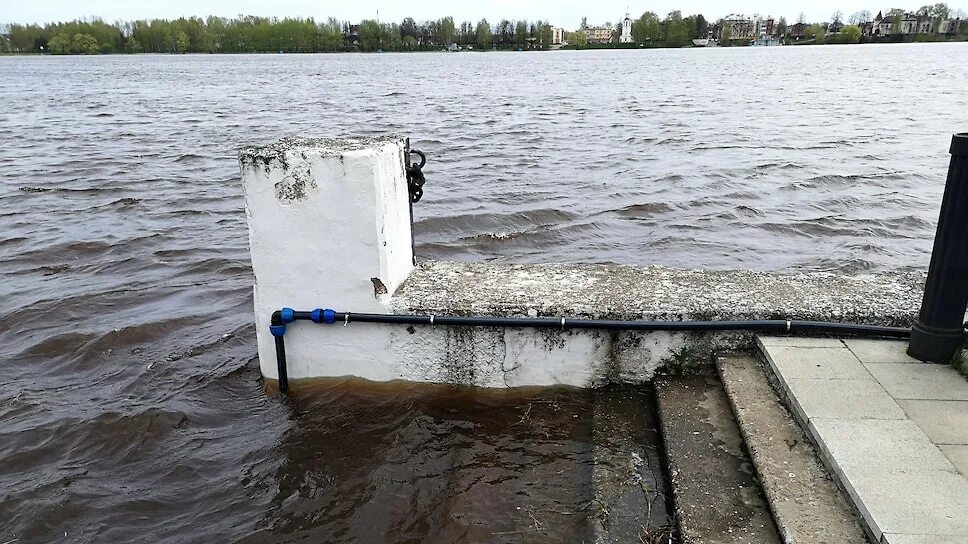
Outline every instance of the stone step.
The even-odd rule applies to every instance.
[[[717,367],[758,476],[783,539],[785,543],[848,544],[863,544],[869,541],[851,505],[823,467],[808,439],[791,417],[769,383],[768,376],[759,360],[747,355],[733,355],[717,358]]]
[[[656,383],[658,409],[666,447],[677,519],[683,544],[765,544],[781,542],[766,501],[756,480],[738,428],[722,385],[714,369],[710,368],[702,374],[661,378]]]

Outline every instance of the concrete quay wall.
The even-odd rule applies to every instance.
[[[268,331],[271,313],[284,307],[305,310],[330,307],[338,312],[664,320],[790,319],[909,326],[921,302],[924,277],[920,274],[843,275],[820,273],[779,273],[687,270],[650,266],[426,262],[413,265],[409,194],[404,166],[404,142],[396,138],[326,139],[289,138],[267,146],[242,150],[240,157],[255,282],[255,311],[261,371],[266,378],[277,379],[274,339]],[[408,326],[361,323],[318,324],[302,321],[289,324],[285,335],[289,379],[351,375],[381,381],[397,379],[497,387],[563,384],[582,387],[649,380],[661,365],[709,362],[712,352],[753,346],[751,332],[639,332],[594,330]]]

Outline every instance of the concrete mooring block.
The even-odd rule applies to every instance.
[[[269,323],[272,312],[288,306],[302,311],[317,308],[342,308],[358,312],[387,313],[390,296],[410,274],[413,264],[409,195],[404,167],[404,142],[396,137],[351,139],[288,138],[266,146],[243,149],[239,156],[248,222],[252,264],[255,277],[254,297],[260,364],[264,377],[277,378],[275,353]],[[391,329],[381,325],[367,325],[338,330],[309,323],[293,323],[286,332],[290,378],[355,375],[378,380],[397,378],[392,369],[393,356],[389,346]]]

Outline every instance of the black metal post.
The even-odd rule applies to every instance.
[[[953,134],[950,150],[951,159],[921,308],[918,319],[912,330],[908,351],[909,355],[923,361],[947,363],[964,344],[965,337],[964,320],[968,298],[968,133]]]

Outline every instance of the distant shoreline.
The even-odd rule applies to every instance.
[[[615,51],[677,49],[718,49],[722,48],[739,49],[752,46],[745,44],[698,46],[691,45],[679,47],[658,45],[646,46],[632,46],[621,44],[607,44],[591,46],[567,46],[549,49],[470,49],[457,52],[444,50],[361,51],[357,50],[337,51],[308,51],[302,52],[292,51],[198,52],[141,52],[137,53],[119,52],[85,54],[81,53],[67,53],[61,54],[34,52],[0,52],[0,57],[92,57],[115,56],[201,56],[224,55],[228,56],[249,55],[322,55],[345,54],[375,55],[384,54],[441,54],[464,53],[510,53],[572,51]],[[911,44],[968,43],[968,37],[957,37],[957,38],[938,40],[906,40],[902,41],[892,40],[864,41],[857,43],[817,43],[813,40],[805,40],[798,42],[785,43],[784,46],[794,46],[798,47],[834,45]]]

